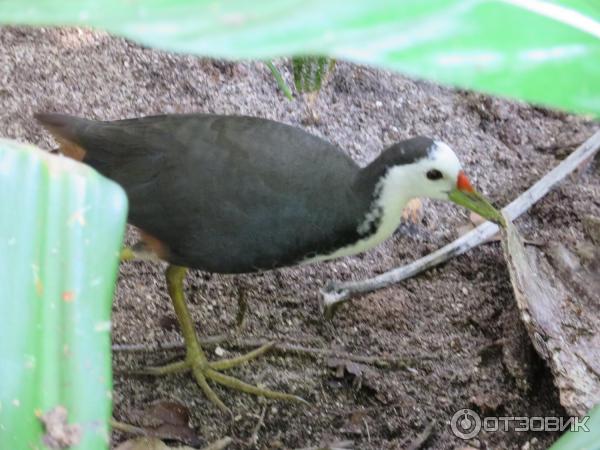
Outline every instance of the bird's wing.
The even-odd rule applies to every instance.
[[[354,238],[356,210],[365,206],[348,198],[352,181],[360,168],[338,148],[302,130],[275,122],[251,117],[200,115],[175,115],[107,122],[98,122],[64,116],[38,117],[61,139],[76,145],[84,151],[84,161],[125,187],[130,203],[129,221],[167,245],[173,255],[172,262],[222,272],[240,272],[291,264],[307,253],[318,253],[324,245]]]

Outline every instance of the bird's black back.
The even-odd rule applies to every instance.
[[[124,187],[130,202],[129,221],[165,244],[169,249],[171,263],[222,273],[249,272],[294,264],[309,256],[329,253],[358,239],[357,226],[368,210],[371,200],[369,193],[355,191],[353,186],[360,168],[337,147],[298,128],[259,118],[195,114],[159,116],[110,122],[99,122],[54,115],[53,120],[62,124],[59,134],[81,146],[87,152],[84,161]]]

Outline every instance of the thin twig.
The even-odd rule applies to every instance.
[[[232,438],[228,437],[226,437],[221,439],[210,444],[202,449],[203,450],[223,450],[233,442]]]
[[[431,435],[435,426],[436,422],[435,420],[432,420],[425,428],[406,448],[406,450],[419,450],[425,443]]]
[[[321,290],[322,298],[322,308],[326,317],[331,318],[339,306],[354,296],[386,287],[409,278],[440,264],[473,248],[488,240],[499,231],[499,226],[490,222],[486,222],[451,243],[432,253],[411,263],[366,280],[341,283],[333,282]],[[503,214],[512,221],[525,212],[535,203],[547,194],[557,183],[561,181],[600,149],[600,131],[597,131],[575,151],[531,187],[503,209]]]
[[[185,344],[181,341],[169,342],[150,347],[148,344],[113,344],[112,347],[113,352],[151,352],[175,350],[180,350],[185,348]],[[220,335],[201,337],[199,340],[202,345],[217,345],[227,341],[230,338],[225,333]]]
[[[284,354],[293,353],[317,358],[320,357],[332,357],[341,359],[345,359],[356,362],[384,367],[395,366],[408,366],[416,362],[420,361],[419,357],[406,357],[400,356],[394,357],[374,356],[358,355],[329,349],[308,347],[292,344],[278,343],[276,342],[272,350],[274,352],[278,352]],[[255,341],[249,340],[243,342],[242,347],[254,347],[262,344],[262,340]]]
[[[109,423],[112,429],[117,430],[124,433],[136,435],[141,436],[146,436],[147,432],[143,428],[139,427],[126,423],[118,421],[112,417],[109,421]]]
[[[264,424],[264,420],[266,413],[267,407],[266,403],[263,407],[262,411],[254,428],[251,436],[248,442],[249,445],[253,445],[255,446],[258,442],[258,434],[260,429]]]
[[[201,344],[211,343],[226,344],[230,347],[239,350],[244,350],[250,348],[257,348],[271,342],[276,342],[270,351],[286,355],[291,353],[315,358],[328,357],[343,359],[355,362],[383,367],[402,368],[408,368],[415,365],[419,365],[423,360],[431,359],[425,355],[405,356],[407,355],[389,356],[369,356],[352,354],[340,351],[321,348],[310,347],[293,344],[281,343],[274,339],[246,339],[242,340],[238,339],[230,340],[224,334],[212,337],[208,337],[201,339]],[[186,345],[182,342],[171,342],[154,347],[144,344],[117,344],[113,345],[113,351],[118,352],[154,352],[162,350],[184,350]]]
[[[365,426],[367,438],[367,442],[371,443],[371,438],[368,424],[365,418],[363,418],[363,423]]]

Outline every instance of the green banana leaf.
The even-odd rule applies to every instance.
[[[595,0],[262,0],[255,2],[232,0],[217,2],[210,0],[61,0],[2,0],[0,4],[0,23],[42,25],[78,25],[95,27],[128,37],[153,47],[214,57],[267,59],[279,56],[302,55],[322,55],[382,66],[440,82],[512,97],[565,109],[600,115],[600,2]]]
[[[578,431],[570,431],[564,434],[549,450],[600,450],[600,405],[596,405],[588,414],[589,418],[585,423],[585,424],[589,431],[585,431],[582,429]]]
[[[32,146],[0,138],[0,310],[2,314],[0,329],[0,449],[42,449],[44,429],[39,417],[61,406],[66,408],[69,424],[79,427],[80,435],[72,449],[98,450],[108,448],[108,420],[111,414],[111,391],[110,312],[126,218],[127,200],[122,189],[87,166],[65,158],[48,154]]]

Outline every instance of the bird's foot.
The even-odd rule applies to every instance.
[[[238,391],[271,399],[279,400],[307,402],[300,397],[294,395],[258,387],[244,382],[236,378],[221,373],[221,371],[241,365],[258,357],[265,353],[273,347],[274,343],[269,343],[241,356],[217,361],[209,362],[200,349],[189,349],[185,360],[158,367],[152,367],[145,369],[141,373],[153,375],[165,375],[187,371],[191,371],[197,383],[211,402],[224,412],[230,412],[229,408],[223,403],[208,383],[209,380]]]

